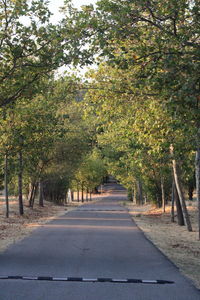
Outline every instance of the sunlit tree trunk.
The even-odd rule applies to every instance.
[[[43,188],[43,184],[41,178],[39,178],[38,186],[39,198],[39,205],[40,207],[44,207],[44,197]]]
[[[189,215],[187,209],[184,195],[182,187],[180,172],[179,167],[176,160],[175,160],[174,156],[174,152],[173,145],[171,145],[170,148],[170,152],[172,156],[172,162],[174,178],[176,187],[181,204],[182,209],[185,221],[188,231],[192,231],[192,228]]]
[[[184,226],[185,224],[183,212],[181,204],[178,193],[176,187],[176,185],[174,185],[174,197],[176,205],[177,217],[179,227],[180,226]]]
[[[74,191],[71,190],[71,200],[73,203],[74,199]]]
[[[174,178],[172,181],[172,185],[171,200],[171,222],[175,222],[175,214],[174,210],[175,206],[175,187]]]

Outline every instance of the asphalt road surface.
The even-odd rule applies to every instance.
[[[41,226],[28,237],[12,246],[0,256],[0,276],[5,276],[0,281],[0,300],[130,300],[200,300],[200,293],[186,278],[182,276],[177,268],[148,241],[134,223],[125,208],[117,202],[126,198],[125,192],[119,185],[114,184],[105,186],[110,194],[98,202],[82,206],[46,224]],[[167,283],[161,284],[160,279]]]

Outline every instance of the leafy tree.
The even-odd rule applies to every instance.
[[[88,192],[88,190],[91,192],[102,183],[103,179],[107,174],[105,166],[103,160],[99,151],[95,148],[94,148],[92,153],[88,154],[85,158],[77,171],[75,175],[75,181],[79,183],[84,189],[84,186]]]

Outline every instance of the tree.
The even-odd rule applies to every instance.
[[[88,192],[88,190],[91,192],[102,183],[103,179],[107,174],[106,170],[101,154],[98,150],[98,149],[94,148],[92,152],[86,156],[76,173],[75,176],[75,180],[81,184],[81,186],[85,187]]]
[[[173,120],[173,124],[172,128],[182,132],[184,137],[189,140],[193,137],[197,136],[199,125],[198,95],[199,95],[199,59],[198,61],[200,47],[199,42],[199,18],[198,18],[200,6],[198,1],[169,1],[164,4],[159,1],[155,2],[151,1],[139,1],[98,1],[96,10],[93,10],[87,24],[84,29],[88,30],[88,34],[93,35],[92,44],[93,49],[98,49],[104,59],[110,64],[116,66],[120,70],[132,71],[132,86],[123,80],[124,88],[117,89],[119,94],[122,90],[124,95],[132,94],[132,97],[140,98],[142,103],[142,98],[152,97],[166,109]],[[175,140],[179,135],[174,135],[172,141],[177,152],[176,159],[183,148],[176,146],[180,143]],[[195,150],[196,145],[190,141],[191,151]],[[111,91],[116,90],[115,85],[111,85]],[[184,119],[187,118],[188,123],[186,129]],[[79,16],[79,24],[80,22],[82,11]],[[180,180],[175,182],[180,186]],[[199,158],[195,161],[199,162]]]

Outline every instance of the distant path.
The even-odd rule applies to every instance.
[[[104,196],[102,200],[82,206],[42,226],[33,232],[31,236],[12,246],[5,253],[0,255],[0,276],[20,276],[16,279],[0,279],[0,300],[130,300],[200,300],[200,293],[179,272],[177,268],[156,249],[144,236],[134,223],[126,210],[119,202],[126,199],[126,194],[122,187],[116,184],[108,184],[103,187],[109,195]],[[173,281],[173,284],[158,284],[156,280]],[[138,283],[134,283],[134,279],[138,279]],[[69,276],[71,281],[61,281],[67,280]],[[57,280],[52,282],[52,277]],[[126,279],[132,279],[129,283]]]

